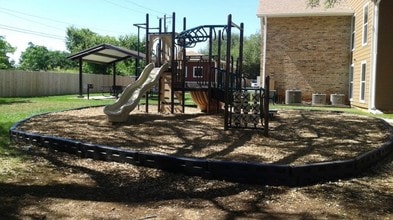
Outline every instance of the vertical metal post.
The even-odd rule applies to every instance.
[[[227,39],[226,58],[226,65],[225,70],[226,68],[225,79],[225,104],[224,123],[224,130],[228,130],[229,109],[230,96],[229,80],[229,74],[230,62],[231,54],[230,56],[231,48],[231,36],[232,18],[232,14],[228,15],[227,30],[226,28],[227,34]]]
[[[140,69],[139,65],[140,49],[140,26],[137,26],[138,31],[137,34],[138,32],[137,48],[137,56],[138,56],[135,61],[135,69],[136,79],[140,78],[139,77],[139,67]]]
[[[113,84],[112,88],[116,98],[118,98],[118,91],[116,83],[116,62],[115,62],[111,65],[113,65]]]
[[[112,65],[113,71],[113,87],[117,86],[116,85],[116,63],[115,61]]]
[[[146,60],[146,64],[149,64],[151,61],[150,53],[149,42],[149,14],[146,14],[146,21],[145,25],[146,23],[145,38],[145,48]]]
[[[263,110],[264,118],[264,135],[267,136],[268,136],[269,122],[269,105],[270,91],[269,84],[270,80],[270,76],[267,76],[265,80],[265,87],[264,101],[263,99],[264,105],[264,112]]]
[[[163,57],[162,54],[163,48],[162,43],[163,45],[161,38],[159,37],[158,43],[157,60],[158,66],[161,66],[162,64]],[[160,17],[159,22],[158,30],[159,36],[163,36],[161,35],[162,33],[162,20]]]
[[[158,114],[161,110],[161,90],[163,89],[161,85],[163,80],[164,80],[162,76],[159,76],[158,93],[158,97],[157,110]],[[159,39],[159,43],[158,48],[159,48],[158,55],[158,61],[159,65],[162,65],[161,56],[162,58],[162,43],[161,39]],[[159,31],[159,35],[161,35],[162,31],[162,20],[160,17],[159,22],[159,28],[158,26]],[[165,24],[165,15],[164,17],[164,26]]]
[[[81,57],[79,59],[79,96],[77,97],[82,98],[83,98],[83,82],[82,71],[82,67],[83,61]]]
[[[220,29],[218,32],[218,52],[217,57],[218,55],[217,60],[217,67],[219,71],[218,74],[218,88],[222,89],[223,82],[221,69],[221,51],[222,37],[222,33]]]
[[[221,59],[221,41],[222,33],[220,29],[218,32],[218,40],[217,45],[218,43],[217,50],[217,59],[216,68],[214,71],[216,81],[215,88],[218,89],[222,89],[222,84]],[[217,98],[217,102],[216,111],[218,114],[220,106],[219,101],[220,100],[219,97],[215,97]]]
[[[151,48],[149,46],[149,14],[146,14],[146,38],[145,36],[146,44],[146,64],[149,64],[151,62],[150,51]],[[148,106],[149,104],[148,95],[149,97],[148,92],[146,92],[145,97],[145,111],[148,112],[149,110]]]
[[[186,48],[184,47],[181,49],[183,50],[182,65],[182,113],[186,112],[185,111],[185,78],[187,65],[186,64]],[[184,17],[183,20],[183,31],[187,30],[186,29],[186,17]]]
[[[210,113],[212,101],[212,73],[213,71],[211,69],[212,51],[213,43],[213,28],[210,28],[209,31],[209,48],[208,61],[208,65],[209,67],[207,71],[208,73],[208,98],[207,113]]]
[[[173,11],[172,18],[172,31],[171,36],[172,34],[171,44],[172,42],[171,49],[171,76],[171,112],[173,115],[174,111],[174,82],[177,69],[177,65],[175,63],[175,36],[176,38],[175,31],[175,14]]]

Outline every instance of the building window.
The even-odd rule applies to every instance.
[[[363,46],[367,44],[368,38],[368,19],[369,15],[368,8],[369,10],[368,4],[366,4],[363,9],[363,27],[362,44]]]
[[[366,82],[366,74],[367,68],[367,64],[364,60],[364,62],[362,62],[361,66],[360,87],[360,100],[361,102],[365,102],[365,98]]]
[[[352,51],[355,50],[355,32],[356,34],[355,29],[355,24],[356,18],[354,15],[352,18],[352,25],[351,30],[352,28],[351,43],[351,49]]]
[[[203,76],[203,67],[201,66],[194,66],[193,69],[193,77],[196,78],[202,78]]]
[[[353,82],[354,74],[353,76],[354,70],[354,65],[353,63],[350,67],[349,74],[349,93],[348,95],[350,100],[354,99],[353,98]]]

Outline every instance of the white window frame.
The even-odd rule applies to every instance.
[[[349,92],[348,96],[350,101],[353,101],[353,96],[354,86],[353,88],[354,82],[354,64],[351,64],[350,68],[349,69]]]
[[[359,96],[359,100],[361,103],[365,103],[366,91],[366,83],[367,67],[367,63],[366,61],[362,61],[361,63],[360,74],[360,79]]]
[[[368,3],[364,5],[363,10],[363,20],[362,27],[363,25],[362,36],[362,46],[363,46],[367,45],[368,41],[369,25],[368,27],[369,19],[369,3]]]
[[[193,66],[193,78],[203,78],[203,66]],[[196,74],[196,69],[201,69],[202,71],[202,75],[198,76]]]

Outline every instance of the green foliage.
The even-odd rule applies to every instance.
[[[20,68],[24,70],[39,71],[44,71],[60,69],[69,69],[75,67],[75,63],[72,62],[67,59],[68,53],[60,51],[52,51],[48,50],[45,46],[34,45],[33,43],[29,42],[28,47],[21,55],[20,62]]]
[[[260,73],[261,48],[261,34],[259,33],[258,33],[248,36],[244,42],[244,48],[243,52],[244,60],[243,68],[244,74],[247,78],[251,79],[255,79]]]
[[[49,70],[53,70],[60,69],[64,70],[76,68],[77,67],[76,63],[73,62],[67,58],[70,54],[70,53],[63,51],[49,51]]]
[[[47,71],[48,70],[49,62],[49,50],[44,46],[40,46],[32,44],[34,43],[29,42],[28,47],[24,52],[22,52],[20,60],[20,68],[26,70],[38,71],[41,70]]]
[[[7,69],[12,68],[14,64],[13,62],[9,60],[9,58],[7,54],[11,53],[11,54],[15,52],[16,48],[11,46],[5,39],[3,36],[0,36],[0,69]]]

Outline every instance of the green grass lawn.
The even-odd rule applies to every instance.
[[[37,97],[25,98],[0,98],[0,146],[4,146],[8,144],[8,131],[13,124],[28,117],[38,114],[82,107],[92,106],[96,106],[109,104],[114,102],[114,100],[91,100],[77,98],[76,95],[70,95],[66,96]]]

